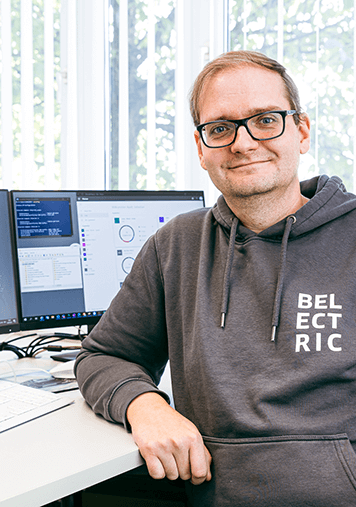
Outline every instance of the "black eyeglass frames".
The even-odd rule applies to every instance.
[[[229,146],[235,142],[237,135],[238,128],[243,125],[251,137],[257,141],[266,141],[279,137],[284,133],[285,127],[285,116],[297,114],[297,110],[282,110],[280,111],[268,111],[256,114],[247,118],[236,120],[219,120],[201,124],[196,127],[205,145],[209,148],[221,148]]]

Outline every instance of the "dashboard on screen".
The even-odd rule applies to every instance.
[[[12,191],[12,200],[15,229],[16,252],[20,298],[20,317],[22,329],[32,329],[96,323],[108,307],[113,298],[120,289],[139,251],[149,236],[178,214],[204,207],[204,194],[200,191],[22,191]]]

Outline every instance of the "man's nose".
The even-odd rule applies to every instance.
[[[254,140],[250,135],[245,126],[241,125],[238,128],[235,141],[231,146],[231,151],[244,153],[248,151],[257,149],[259,145],[259,141]]]

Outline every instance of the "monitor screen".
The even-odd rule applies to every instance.
[[[135,258],[145,241],[159,228],[178,214],[204,207],[204,196],[202,191],[12,191],[12,195],[20,292],[20,320],[22,329],[33,329],[85,324],[94,325],[106,310],[130,271]]]
[[[14,278],[14,263],[12,230],[9,203],[9,195],[7,190],[0,190],[0,244],[0,333],[8,333],[20,330],[18,314],[18,310],[15,279]]]

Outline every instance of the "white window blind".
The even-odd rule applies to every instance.
[[[356,70],[355,0],[259,0],[117,0],[0,0],[1,32],[1,131],[1,186],[5,188],[124,188],[204,189],[209,204],[215,200],[217,194],[205,172],[200,168],[195,146],[187,99],[188,92],[196,76],[206,62],[226,50],[243,48],[259,50],[280,61],[287,67],[300,89],[302,102],[312,121],[312,148],[302,159],[300,174],[301,178],[323,173],[340,175],[350,190],[356,188],[355,94]],[[108,66],[104,67],[105,54]]]
[[[6,188],[12,188],[13,184],[12,168],[13,162],[13,138],[12,115],[12,60],[11,37],[11,0],[1,0],[1,149],[1,171],[0,175],[2,179],[2,185]]]
[[[204,46],[209,38],[209,14],[210,2],[183,0],[108,0],[108,42],[110,93],[109,102],[110,121],[107,126],[109,133],[109,177],[107,181],[108,188],[130,189],[161,189],[208,188],[210,182],[205,172],[200,168],[193,136],[194,129],[190,118],[187,96],[193,80],[205,62],[200,48]],[[217,9],[216,23],[225,21],[221,11]]]
[[[106,0],[0,0],[1,30],[1,168],[0,175],[2,188],[38,189],[104,188],[105,181],[104,136],[104,19]]]
[[[61,1],[57,0],[1,0],[1,182],[3,188],[59,188],[61,184],[60,163],[60,147],[61,143],[60,130],[60,107],[56,95],[55,75],[60,71],[59,25]]]
[[[122,0],[110,0],[109,5],[109,25],[108,29],[110,62],[110,147],[111,173],[110,184],[111,188],[127,189],[132,188],[175,188],[175,160],[174,137],[175,97],[176,34],[175,25],[175,0],[146,0],[142,1]]]
[[[185,0],[110,0],[110,47],[111,107],[110,177],[109,184],[112,188],[203,188],[211,203],[217,194],[204,177],[198,163],[194,146],[191,142],[192,131],[187,104],[187,94],[195,77],[205,62],[227,50],[246,49],[261,51],[285,65],[299,87],[303,106],[310,116],[312,125],[312,145],[309,153],[301,158],[300,179],[323,173],[340,175],[350,191],[356,188],[355,95],[356,66],[355,61],[355,0],[331,2],[327,0],[216,0],[189,2]]]

